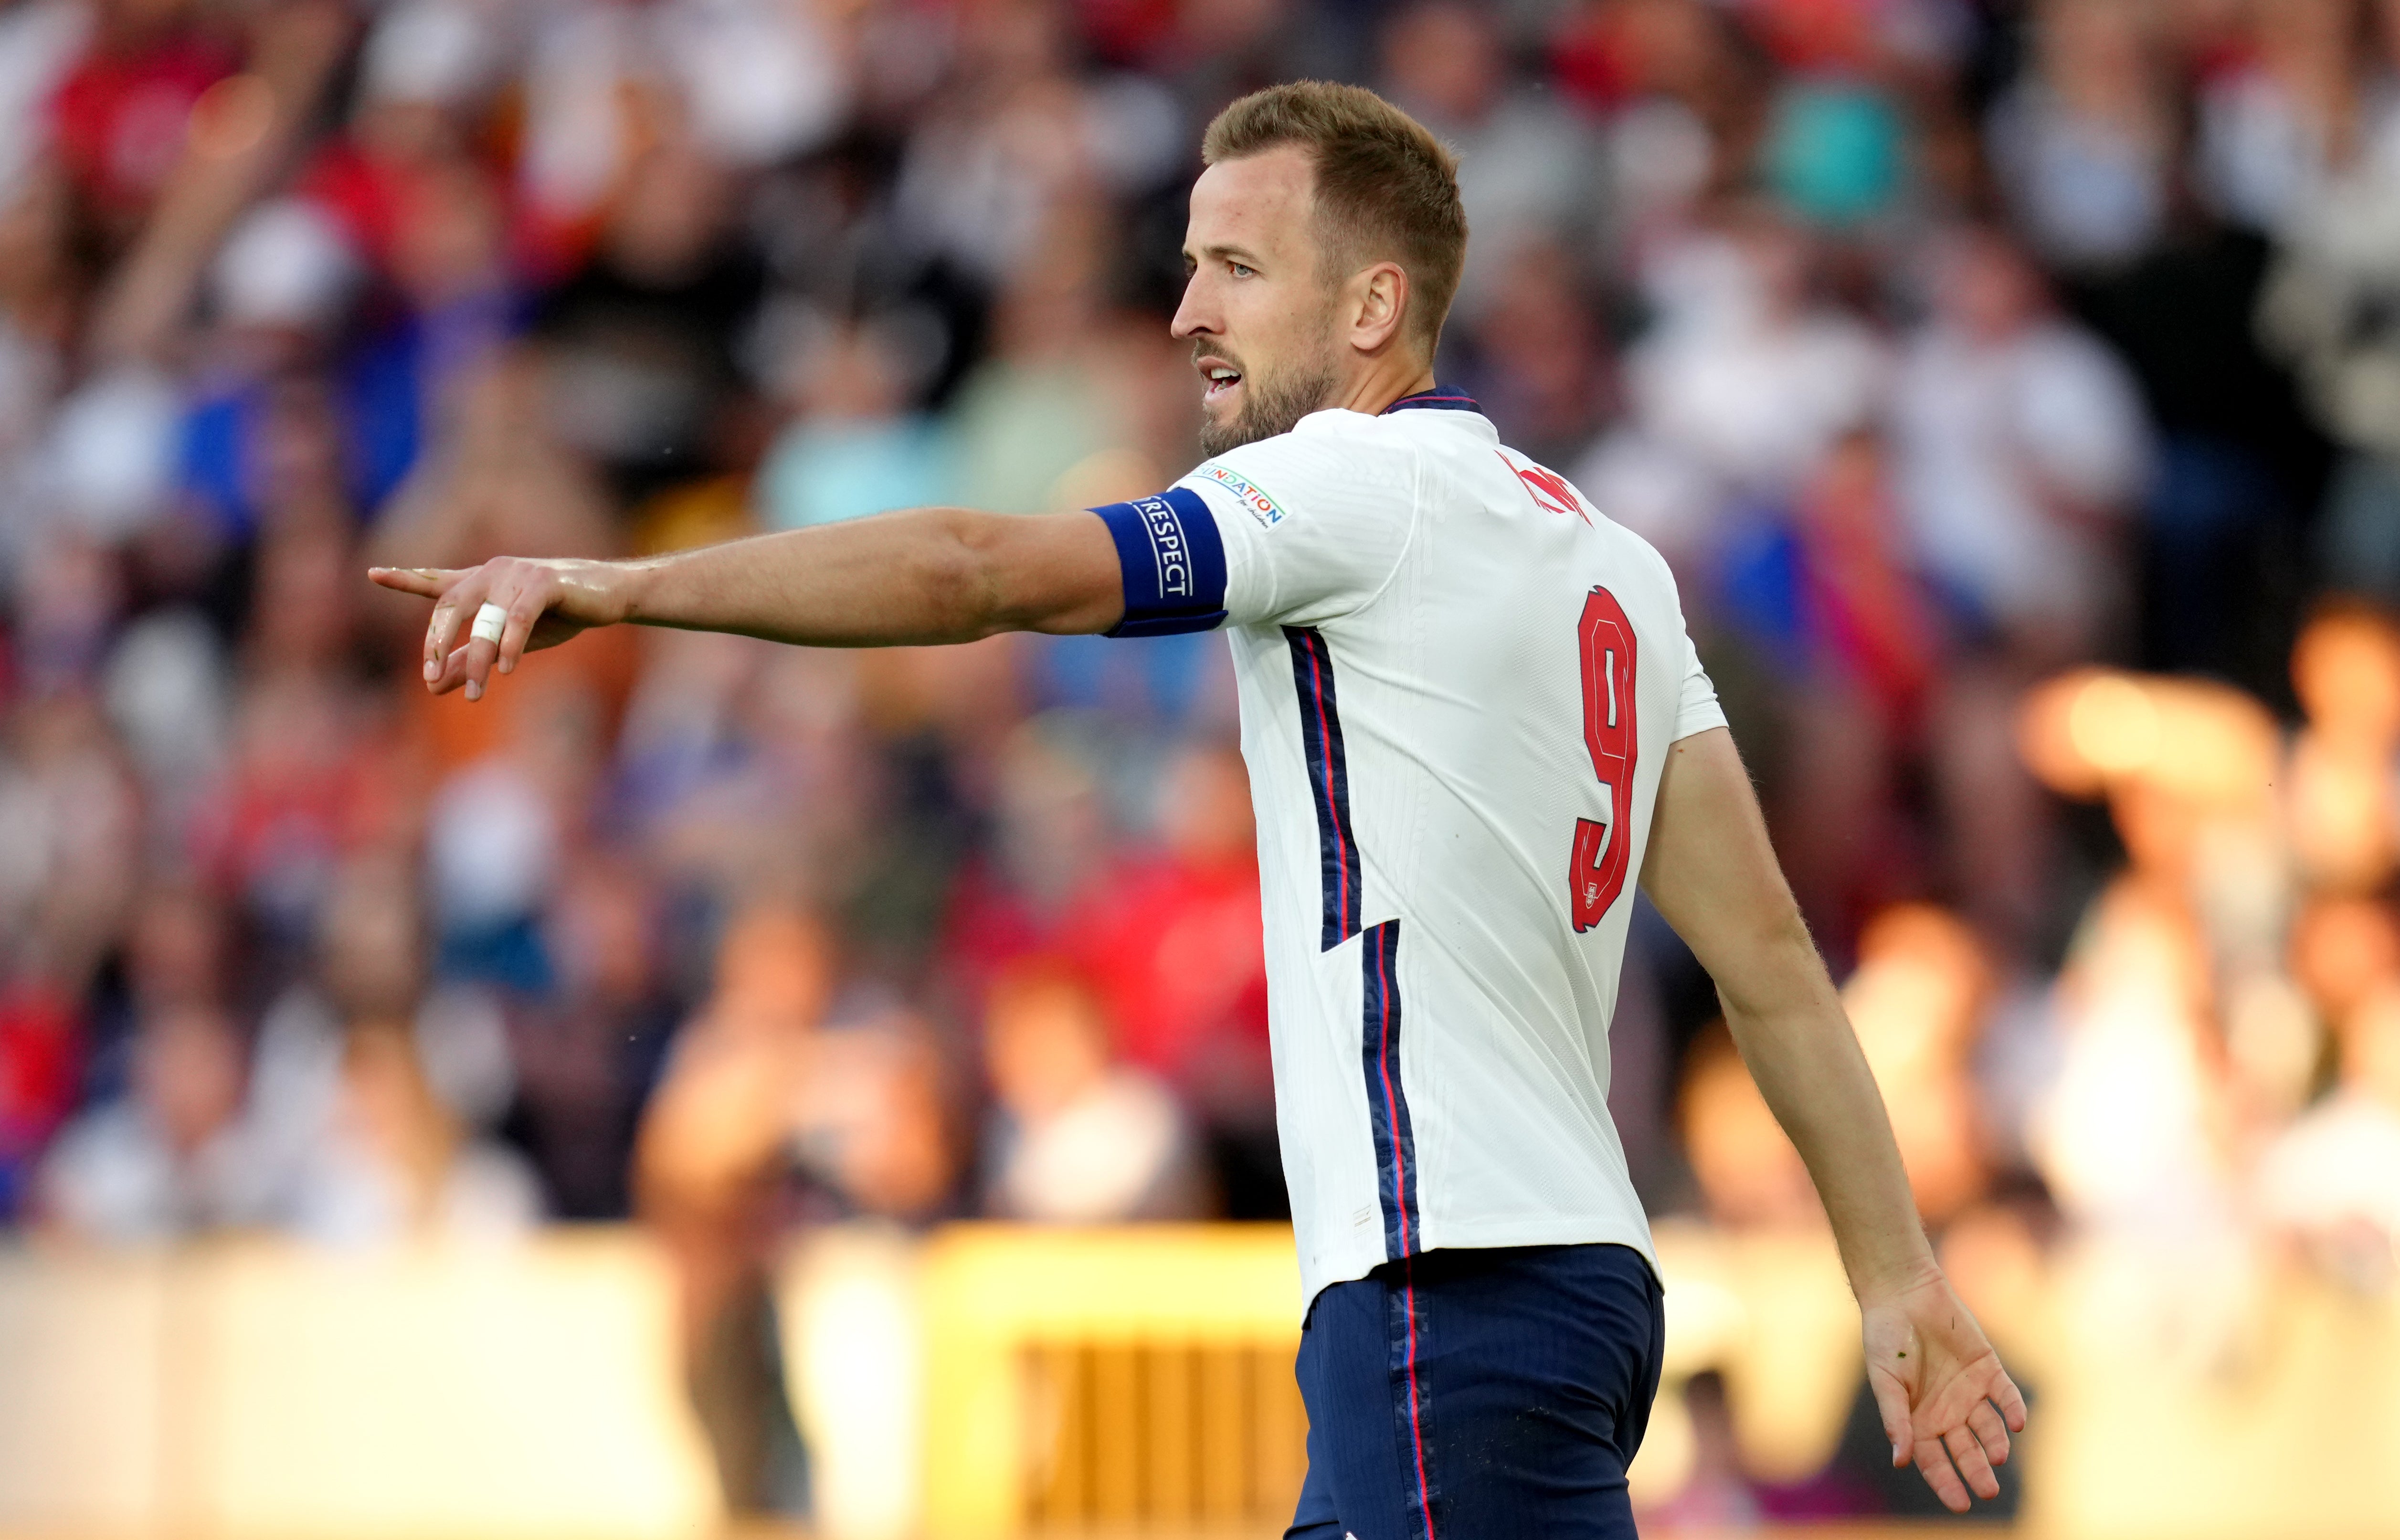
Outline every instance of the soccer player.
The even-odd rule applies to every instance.
[[[1363,89],[1297,82],[1238,100],[1208,128],[1186,236],[1189,283],[1173,325],[1202,378],[1207,462],[1166,491],[1128,503],[1029,518],[932,508],[629,563],[497,559],[469,571],[377,569],[376,581],[436,600],[424,646],[428,687],[476,698],[525,652],[618,621],[721,631],[820,647],[963,642],[1008,629],[1138,636],[1223,627],[1230,636],[1259,827],[1278,1118],[1308,1308],[1297,1368],[1310,1419],[1308,1476],[1290,1534],[1314,1540],[1632,1535],[1625,1479],[1660,1375],[1661,1296],[1651,1242],[1606,1106],[1611,1021],[1636,878],[1712,975],[1741,1055],[1815,1178],[1861,1313],[1868,1377],[1898,1465],[1912,1460],[1949,1507],[1993,1495],[2025,1403],[1930,1252],[1878,1093],[1783,879],[1664,562],[1555,473],[1503,444],[1473,402],[1435,383],[1430,364],[1467,240],[1452,157],[1424,128]]]

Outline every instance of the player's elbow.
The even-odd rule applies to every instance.
[[[1710,961],[1711,971],[1728,1012],[1760,1017],[1812,998],[1825,985],[1826,968],[1798,907],[1783,893],[1778,903],[1761,903],[1741,927],[1732,945],[1719,948],[1723,960]]]
[[[972,641],[1010,629],[1000,534],[994,526],[1001,516],[959,508],[932,511],[936,524],[936,538],[920,543],[914,551],[915,579],[922,596],[921,611],[932,620],[933,641]]]
[[[986,635],[1003,630],[1080,634],[1107,629],[1123,610],[1114,546],[1101,523],[1086,514],[1030,516],[960,512],[953,527],[961,566],[956,580],[975,634]]]

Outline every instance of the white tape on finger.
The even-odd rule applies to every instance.
[[[508,611],[498,604],[484,603],[478,610],[472,623],[470,634],[473,639],[490,641],[496,645],[500,641],[507,623]]]

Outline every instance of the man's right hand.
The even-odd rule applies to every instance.
[[[470,702],[481,699],[493,671],[511,674],[524,653],[558,645],[590,627],[620,622],[630,614],[629,585],[639,570],[631,565],[588,560],[542,560],[503,556],[469,569],[374,567],[368,576],[381,586],[435,600],[425,637],[423,675],[429,689],[437,696],[463,688]],[[506,610],[506,623],[497,642],[470,634],[475,616],[486,603]]]
[[[1824,1205],[1862,1314],[1869,1378],[1899,1465],[1914,1461],[1945,1506],[1964,1512],[1971,1493],[1990,1499],[1999,1491],[1992,1467],[2007,1458],[2010,1434],[2025,1426],[2025,1403],[1976,1324],[1948,1286],[1925,1238],[1880,1093],[1779,866],[1748,776],[1725,729],[1687,736],[1669,747],[1644,867],[1644,888],[1716,983],[1728,1029],[1763,1096],[1807,1165]]]
[[[1938,1270],[1886,1298],[1861,1300],[1862,1326],[1869,1383],[1892,1447],[1895,1467],[1913,1463],[1944,1506],[1957,1513],[1970,1509],[1970,1493],[1990,1501],[2000,1492],[1995,1468],[2009,1459],[2011,1433],[2024,1431],[2026,1405],[1983,1331]]]

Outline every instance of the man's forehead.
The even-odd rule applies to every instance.
[[[1310,238],[1307,222],[1313,207],[1313,168],[1303,149],[1287,146],[1211,165],[1195,183],[1192,196],[1186,251],[1195,254],[1211,247],[1236,246],[1258,254],[1289,253],[1304,247]]]

